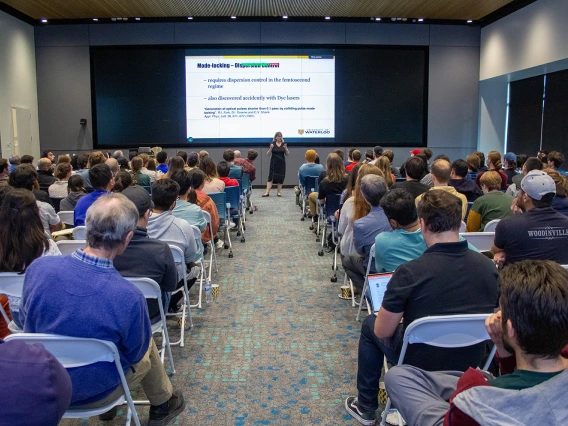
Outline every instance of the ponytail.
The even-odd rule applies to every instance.
[[[193,204],[197,204],[197,196],[196,192],[193,187],[190,187],[187,197],[188,202],[192,203]]]

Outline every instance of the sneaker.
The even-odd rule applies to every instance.
[[[345,407],[348,413],[360,423],[365,426],[374,426],[376,423],[376,411],[363,411],[359,406],[357,397],[348,397],[345,401]]]
[[[405,420],[400,415],[397,409],[390,409],[387,413],[386,420],[385,418],[385,423],[388,425],[395,426],[399,426],[399,416],[402,421],[402,425],[405,426],[406,424]]]
[[[104,421],[110,421],[114,419],[116,417],[117,413],[117,406],[115,406],[105,413],[101,414],[98,416],[99,420]]]
[[[215,245],[216,249],[220,249],[224,247],[224,243],[223,241],[219,239]]]
[[[236,224],[235,223],[231,221],[230,223],[229,221],[229,228],[232,229],[236,227]]]
[[[173,392],[173,393],[171,398],[166,402],[160,405],[150,407],[148,426],[165,426],[185,409],[185,402],[181,391],[177,390]]]

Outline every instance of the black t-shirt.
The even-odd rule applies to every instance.
[[[551,260],[561,264],[568,264],[568,217],[550,208],[534,209],[520,215],[511,216],[501,219],[496,227],[494,243],[496,247],[505,250],[507,264],[514,263],[525,259],[540,260]]]
[[[388,284],[382,306],[388,311],[394,313],[403,313],[403,323],[404,329],[415,320],[426,316],[492,313],[498,304],[498,273],[493,262],[482,254],[469,249],[466,241],[451,243],[438,243],[428,248],[423,255],[398,267]],[[404,362],[429,371],[450,370],[465,371],[469,366],[477,367],[483,357],[485,344],[481,343],[474,346],[453,349],[439,348],[422,344],[413,344],[408,346]]]
[[[327,174],[326,170],[323,170],[320,174],[318,178],[318,187],[322,182],[325,178],[326,178]]]
[[[330,182],[328,178],[323,179],[319,186],[318,195],[319,200],[325,199],[328,194],[341,194],[346,187],[348,182],[348,178],[346,175],[343,180],[339,182]]]
[[[418,181],[413,180],[411,181],[397,182],[392,185],[390,189],[403,189],[407,191],[415,198],[424,193],[430,190],[430,187],[421,183]]]

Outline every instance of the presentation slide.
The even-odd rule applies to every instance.
[[[335,56],[331,50],[329,55],[316,55],[294,56],[290,55],[192,56],[185,56],[187,138],[188,142],[212,139],[246,139],[251,142],[265,142],[271,139],[277,131],[283,132],[284,138],[335,138]]]

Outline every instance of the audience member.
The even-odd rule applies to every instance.
[[[425,175],[427,171],[426,162],[417,156],[413,156],[405,162],[405,175],[406,181],[402,182],[395,182],[391,187],[391,189],[403,189],[409,192],[415,198],[429,190],[429,186],[421,184],[420,181]]]
[[[84,184],[86,189],[89,190],[95,189],[90,181],[90,177],[89,170],[96,165],[101,164],[105,164],[107,160],[105,156],[101,151],[97,151],[92,153],[88,158],[85,168],[77,173],[83,178]]]
[[[187,221],[190,224],[197,227],[202,233],[206,230],[208,222],[201,208],[197,204],[197,195],[195,190],[191,186],[191,173],[185,170],[176,172],[172,175],[171,179],[179,185],[179,197],[172,212],[174,216]],[[201,253],[198,254],[201,258]]]
[[[32,191],[35,198],[42,224],[45,232],[49,233],[61,230],[64,226],[51,204],[43,200],[49,201],[49,198],[45,192],[38,189],[37,176],[36,170],[30,164],[25,164],[17,167],[9,176],[9,185],[14,188],[20,188]]]
[[[72,168],[70,163],[62,162],[57,165],[55,172],[55,176],[58,180],[48,187],[48,193],[51,198],[65,198],[68,194],[68,181],[72,174]]]
[[[494,151],[490,151],[487,155],[487,160],[486,165],[487,163],[488,170],[497,171],[500,175],[502,180],[501,185],[501,190],[507,190],[508,178],[502,169],[501,156],[500,152]],[[476,184],[480,185],[479,181],[484,172],[480,168],[480,171],[476,179]]]
[[[201,209],[209,214],[211,218],[212,234],[208,226],[202,233],[202,241],[206,243],[210,242],[215,236],[219,228],[220,220],[216,206],[213,200],[205,193],[202,190],[205,183],[205,174],[199,169],[194,169],[190,172],[191,186],[195,191],[197,198],[197,204]],[[221,248],[224,244],[219,240],[217,243],[217,248]]]
[[[328,194],[341,194],[347,185],[347,176],[341,158],[336,154],[332,153],[327,156],[327,164],[326,176],[319,185],[319,192],[313,192],[308,195],[310,217],[317,219],[316,200],[320,200],[320,203],[324,203],[325,199]]]
[[[549,168],[553,168],[563,176],[568,176],[568,172],[564,171],[561,167],[563,164],[565,160],[565,155],[557,151],[552,151],[548,154],[547,159],[547,163]]]
[[[209,157],[205,157],[200,163],[199,167],[205,174],[205,184],[203,190],[203,192],[207,193],[224,192],[225,187],[225,183],[219,179],[218,172],[214,161]]]
[[[117,271],[124,277],[140,277],[153,279],[160,287],[162,294],[162,300],[164,304],[164,311],[167,312],[168,308],[169,293],[175,290],[178,282],[177,271],[172,253],[167,243],[163,241],[149,237],[147,229],[148,222],[153,208],[151,197],[145,189],[139,186],[132,186],[126,189],[121,193],[134,204],[138,212],[138,221],[131,240],[123,253],[114,257],[113,264]],[[160,313],[158,304],[155,299],[148,299],[147,304],[150,318],[152,325],[160,320]]]
[[[143,159],[139,156],[135,156],[131,161],[132,175],[131,173],[132,179],[132,184],[135,185],[146,186],[150,186],[151,183],[150,176],[147,174],[142,173],[142,169],[144,164]]]
[[[31,155],[23,155],[21,158],[21,164],[28,164],[33,165],[34,159],[35,158]]]
[[[360,151],[356,149],[351,154],[352,161],[345,167],[345,171],[350,172],[353,167],[361,161],[362,155]]]
[[[365,153],[365,160],[362,162],[365,164],[370,164],[374,162],[374,155],[372,150],[367,150]]]
[[[393,403],[409,425],[442,425],[467,426],[491,424],[535,424],[535,418],[537,424],[568,424],[568,412],[565,408],[563,390],[566,386],[568,362],[568,273],[553,261],[525,261],[504,268],[499,277],[500,296],[499,301],[501,310],[486,320],[486,327],[490,337],[496,346],[501,375],[496,378],[485,372],[469,368],[465,373],[448,371],[442,372],[427,372],[410,365],[397,366],[389,370],[385,378],[386,389]],[[535,407],[547,407],[535,413]]]
[[[178,171],[184,170],[186,165],[182,157],[176,156],[173,157],[169,159],[168,168],[168,172],[166,173],[164,177],[169,178],[170,178],[172,174]]]
[[[133,185],[132,176],[129,172],[123,170],[118,173],[118,175],[113,179],[115,179],[115,183],[112,189],[111,188],[111,192],[121,192],[125,189]]]
[[[0,392],[0,400],[2,400],[2,424],[13,426],[26,426],[30,425],[57,426],[68,408],[71,401],[72,387],[71,380],[67,371],[55,357],[41,345],[37,344],[30,345],[23,341],[14,340],[7,342],[0,340],[0,375],[2,379],[2,386]],[[30,404],[33,400],[33,409],[30,409]]]
[[[253,163],[258,156],[258,152],[254,149],[250,149],[247,154],[247,159],[239,158],[235,158],[234,164],[243,168],[243,173],[246,173],[250,175],[250,181],[253,182],[256,178],[256,169]]]
[[[518,154],[516,155],[517,159],[516,158],[517,167],[516,172],[518,173],[514,176],[516,176],[521,173],[522,173],[522,169],[524,164],[528,158],[529,157],[525,154]],[[513,180],[514,182],[514,178],[513,176]]]
[[[468,202],[472,202],[484,194],[482,191],[476,184],[474,180],[467,179],[468,171],[469,167],[467,162],[461,159],[458,159],[453,162],[451,166],[451,172],[450,179],[447,184],[452,187],[465,196]]]
[[[556,188],[556,194],[553,200],[551,205],[552,209],[568,217],[568,178],[562,175],[555,169],[548,168],[543,170],[554,180]]]
[[[202,149],[199,153],[199,158],[200,162],[204,159],[208,157],[209,155],[207,151],[203,150]]]
[[[10,165],[8,174],[9,173],[11,173],[15,168],[21,164],[21,161],[19,156],[17,155],[13,155],[9,157],[9,161]]]
[[[487,166],[486,167],[486,162],[484,153],[479,151],[477,151],[473,153],[473,154],[477,155],[479,159],[479,167],[478,171],[480,172],[484,172],[489,170]]]
[[[468,165],[468,170],[467,177],[470,181],[471,180],[475,181],[480,167],[480,157],[474,153],[467,155],[466,160],[466,161]]]
[[[543,170],[543,163],[536,157],[529,157],[525,162],[522,168],[522,173],[514,176],[512,184],[508,186],[506,193],[516,198],[522,180],[526,174],[533,170]]]
[[[300,166],[298,173],[299,181],[301,187],[306,187],[306,178],[311,176],[318,177],[324,169],[323,165],[319,164],[315,164],[315,161],[317,154],[315,150],[310,149],[306,151],[305,158],[307,162]]]
[[[420,152],[424,154],[425,155],[427,159],[427,163],[429,164],[431,159],[433,155],[433,151],[431,149],[427,148],[423,148]]]
[[[504,172],[508,178],[508,184],[511,184],[513,177],[517,175],[517,156],[512,152],[507,152],[503,157],[503,163]]]
[[[548,162],[548,151],[544,150],[539,150],[537,154],[537,157],[543,164],[547,164]]]
[[[53,165],[55,162],[55,156],[52,151],[48,150],[43,150],[41,156],[43,158],[47,158]]]
[[[466,197],[462,194],[456,191],[454,187],[447,185],[451,175],[451,166],[448,160],[443,159],[439,159],[433,162],[431,174],[432,174],[433,187],[427,192],[434,191],[444,191],[457,197],[461,201],[462,213],[462,221],[465,218],[468,207],[468,203]],[[417,206],[425,194],[421,194],[416,199],[416,204]]]
[[[130,172],[130,165],[128,159],[124,157],[122,157],[117,160],[119,164],[120,168],[121,171],[125,171]]]
[[[0,158],[0,187],[7,186],[8,186],[9,165],[7,160],[2,158],[1,160]]]
[[[130,387],[140,383],[150,403],[149,424],[167,424],[183,411],[185,404],[181,392],[173,390],[152,337],[151,326],[145,299],[142,292],[121,276],[113,266],[113,259],[124,252],[131,239],[139,217],[138,211],[131,201],[120,194],[108,194],[101,197],[89,208],[86,219],[87,247],[70,255],[49,259],[39,258],[26,271],[20,316],[26,332],[65,335],[93,338],[113,342],[120,352],[122,367],[126,373],[126,379]],[[84,409],[99,407],[116,400],[123,391],[113,365],[97,363],[93,365],[69,369],[73,387],[71,407]],[[104,418],[111,419],[116,412],[114,408]],[[106,314],[101,316],[101,306]],[[103,164],[94,167],[109,167]]]
[[[155,182],[157,178],[157,174],[155,170],[152,170],[148,169],[149,162],[150,158],[147,154],[141,154],[138,156],[142,159],[143,165],[141,169],[140,167],[140,172],[143,174],[148,175],[150,180],[150,185]]]
[[[223,158],[230,166],[230,173],[229,177],[234,178],[241,179],[242,177],[243,171],[243,167],[239,166],[234,163],[235,157],[234,151],[230,149],[226,149],[223,154]]]
[[[434,315],[492,313],[498,300],[497,270],[489,258],[468,249],[466,241],[458,241],[462,210],[458,199],[445,191],[428,191],[418,205],[418,214],[424,239],[428,248],[422,256],[399,266],[390,280],[378,315],[369,315],[363,323],[359,345],[357,384],[358,396],[346,398],[345,407],[349,414],[364,425],[374,425],[378,401],[379,382],[384,356],[393,365],[397,364],[405,330],[416,319]],[[452,349],[415,344],[409,346],[405,356],[405,363],[431,371],[452,369],[464,371],[470,366],[477,366],[484,354],[485,344],[481,343],[473,347]],[[475,276],[475,286],[472,285],[472,276]]]
[[[110,169],[107,164],[98,164],[88,169],[89,179],[94,191],[82,197],[78,200],[74,210],[74,226],[83,226],[85,223],[85,219],[89,208],[98,198],[107,193],[113,188],[115,183],[114,178]]]
[[[383,147],[376,145],[373,149],[373,154],[374,160],[372,164],[375,165],[376,160],[384,154],[384,150]]]
[[[501,265],[514,263],[525,259],[538,260],[552,260],[562,264],[568,264],[568,250],[566,250],[566,237],[568,233],[568,217],[552,209],[551,205],[556,192],[556,187],[554,179],[542,171],[533,170],[526,175],[522,181],[518,195],[513,204],[513,208],[525,212],[504,218],[497,225],[492,250],[495,262]]]
[[[37,202],[29,190],[18,188],[5,192],[0,209],[0,223],[4,224],[0,228],[0,272],[11,272],[24,273],[34,260],[42,256],[55,256],[61,254],[55,242],[45,232]],[[20,297],[8,296],[13,321],[18,327],[23,328],[19,316]]]
[[[122,150],[117,150],[113,153],[112,158],[117,159],[125,156]]]
[[[167,163],[168,157],[166,152],[165,151],[161,151],[156,154],[156,160],[158,164],[156,168],[156,170],[162,173],[162,174],[166,174],[168,171],[168,167]]]
[[[422,178],[420,182],[425,185],[431,187],[434,185],[431,171],[431,167],[429,165],[429,158],[427,161],[427,166],[430,170],[430,173],[427,174]],[[434,162],[441,159],[445,160],[449,163],[451,163],[450,159],[447,155],[443,154],[437,156],[434,160]]]
[[[188,154],[187,165],[185,168],[185,170],[189,171],[198,167],[199,161],[199,156],[196,152],[192,152]]]
[[[375,241],[375,237],[382,232],[391,232],[392,229],[388,221],[380,204],[380,200],[384,196],[388,189],[386,182],[383,177],[374,175],[368,175],[361,178],[360,191],[363,199],[369,204],[370,208],[369,214],[356,220],[353,225],[353,243],[356,254],[343,257],[342,264],[346,273],[358,290],[362,291],[364,283],[368,260],[371,248]],[[372,264],[371,271],[375,272]]]
[[[120,171],[120,166],[117,160],[116,159],[111,157],[112,158],[108,158],[105,162],[109,167],[115,179],[116,180]]]
[[[467,221],[466,232],[483,232],[486,226],[490,221],[506,217],[512,214],[511,208],[514,198],[500,191],[501,183],[501,178],[498,172],[493,171],[483,172],[483,174],[480,179],[480,183],[484,194],[474,202],[469,212]]]
[[[342,156],[342,161],[344,161],[344,166],[345,167],[346,167],[353,162],[352,153],[357,149],[352,147],[353,148],[349,148],[347,154],[347,161],[345,161],[344,160]]]
[[[41,191],[48,192],[48,188],[57,180],[53,175],[52,168],[52,162],[47,158],[41,158],[38,163],[38,167],[37,171],[38,177],[39,188]]]
[[[188,155],[186,151],[181,150],[177,152],[177,156],[178,156],[183,159],[184,164],[184,168],[188,166],[187,165]]]
[[[383,156],[378,158],[375,164],[381,171],[389,189],[396,181],[395,175],[391,173],[391,164],[389,160],[386,156]]]
[[[225,161],[220,161],[217,166],[217,170],[218,174],[220,180],[224,183],[225,187],[238,186],[239,182],[236,179],[228,177],[231,171],[230,164]]]
[[[392,150],[388,149],[384,150],[383,154],[389,161],[391,165],[391,172],[395,177],[395,181],[397,177],[401,177],[401,174],[399,168],[394,166],[394,153]]]
[[[84,187],[84,183],[82,177],[79,175],[73,175],[69,178],[67,187],[68,195],[60,201],[60,211],[74,211],[74,210],[79,199],[86,195],[86,191]]]

